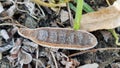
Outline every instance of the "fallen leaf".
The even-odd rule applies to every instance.
[[[104,8],[100,10],[95,12],[91,12],[83,15],[81,21],[81,30],[92,31],[100,30],[105,29],[112,29],[120,26],[120,22],[119,24],[120,20],[120,9],[119,8],[120,4],[119,0],[115,1],[117,2],[114,2],[114,4],[106,8]],[[114,5],[115,4],[117,5]]]

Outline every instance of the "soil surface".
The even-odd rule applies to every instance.
[[[6,51],[3,51],[2,54],[2,58],[0,61],[0,68],[42,68],[57,68],[58,65],[58,68],[78,68],[83,65],[88,64],[97,63],[99,66],[99,68],[120,68],[120,50],[116,49],[107,49],[109,46],[111,48],[120,47],[115,44],[115,40],[111,33],[107,30],[100,30],[92,32],[91,33],[97,38],[98,42],[97,46],[90,50],[82,51],[73,50],[59,49],[52,49],[40,46],[37,47],[37,44],[33,43],[31,40],[21,37],[16,31],[16,27],[13,25],[2,25],[4,26],[0,26],[0,30],[5,30],[9,36],[9,38],[7,39],[0,36],[0,49],[6,49]],[[14,14],[10,17],[6,17],[10,14],[7,13],[7,11],[12,5],[13,7],[13,3],[6,1],[8,0],[3,1],[5,0],[1,1],[0,1],[3,6],[4,10],[4,12],[0,13],[0,24],[3,23],[12,23],[27,26],[25,27],[32,28],[49,27],[70,28],[71,26],[70,20],[69,19],[61,23],[59,11],[57,12],[53,11],[54,8],[49,8],[48,7],[35,5],[35,7],[36,7],[34,11],[35,13],[34,17],[28,12],[29,8],[24,5],[26,4],[19,4],[15,5],[18,6],[17,10],[11,11]],[[86,4],[87,3],[96,11],[99,9],[106,7],[108,7],[106,0],[85,0]],[[58,9],[68,11],[66,6],[62,8],[55,8],[56,9],[58,10]],[[15,45],[12,47],[7,48],[9,49],[4,48],[8,45]],[[71,11],[73,18],[75,13],[72,9]],[[116,33],[117,31],[119,35],[119,28],[116,28]],[[14,1],[23,2],[23,0],[22,0],[16,0]],[[105,49],[107,50],[99,50],[101,48],[107,48]],[[114,0],[109,0],[112,5],[113,1]],[[73,55],[73,54],[78,53],[78,52],[82,54]],[[76,3],[72,2],[74,5],[76,5]],[[32,55],[32,61],[30,61],[31,57]],[[93,49],[95,49],[99,49],[96,51]],[[87,13],[85,12],[83,11],[83,13]],[[27,58],[28,56],[28,60]]]

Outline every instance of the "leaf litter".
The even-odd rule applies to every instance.
[[[70,23],[72,17],[69,17],[70,13],[67,9],[72,10],[65,4],[68,3],[68,0],[63,1],[61,0],[59,1],[55,0],[51,1],[47,0],[45,1],[41,1],[37,3],[36,4],[37,0],[32,0],[32,2],[29,0],[7,0],[5,1],[0,1],[1,2],[0,9],[0,24],[9,23],[13,26],[7,25],[1,25],[0,28],[1,33],[0,40],[1,44],[0,45],[0,50],[2,55],[2,59],[0,65],[1,67],[1,63],[7,63],[2,65],[8,66],[12,68],[84,68],[89,67],[92,65],[96,68],[101,67],[105,68],[105,67],[109,66],[113,67],[113,62],[116,63],[113,61],[119,60],[119,50],[99,51],[99,50],[95,52],[88,51],[89,48],[85,49],[87,51],[91,53],[85,53],[84,53],[77,56],[77,55],[73,57],[69,57],[69,55],[74,54],[80,51],[73,50],[69,50],[69,46],[67,50],[65,49],[59,49],[61,46],[57,48],[53,48],[43,47],[40,43],[38,47],[38,43],[35,42],[33,38],[31,40],[30,37],[24,37],[24,35],[19,35],[23,32],[17,33],[19,25],[22,25],[30,29],[34,29],[44,27],[50,27],[49,29],[54,28],[52,27],[53,25],[55,29],[56,28],[56,31],[60,31],[57,28],[59,28],[64,27],[61,29],[72,27],[72,23]],[[81,25],[81,29],[88,31],[93,31],[89,34],[96,36],[94,37],[97,37],[98,43],[95,48],[112,47],[116,47],[114,43],[110,41],[114,41],[114,40],[110,35],[109,37],[110,33],[107,34],[107,33],[100,29],[110,29],[115,28],[119,26],[118,22],[119,18],[119,12],[113,5],[95,12],[88,13],[83,15],[83,17]],[[98,16],[100,20],[94,21],[96,20],[91,18],[93,18],[97,16],[97,15],[100,11],[102,12],[103,10],[103,15],[107,16],[106,17],[102,17],[102,15],[98,15]],[[111,10],[111,7],[113,11],[112,13],[112,11],[108,14],[107,13],[109,12],[104,12],[104,9],[107,10],[107,8]],[[55,35],[54,30],[51,37],[51,39],[53,39]],[[75,12],[71,11],[71,16],[74,16]],[[26,31],[27,35],[25,36],[30,36],[29,31]],[[32,32],[31,35],[35,36],[34,33],[36,32]],[[7,58],[8,61],[5,61],[4,58]],[[74,4],[76,3],[72,1],[71,1],[70,2]],[[114,16],[110,15],[109,14],[113,13],[113,15]],[[51,4],[56,6],[50,6]],[[48,31],[52,33],[52,30]],[[60,34],[63,36],[64,38],[64,34]],[[114,12],[115,10],[116,14],[116,16]],[[56,40],[54,38],[53,42]],[[69,37],[72,38],[72,35]],[[23,30],[25,29],[27,28],[23,28]],[[79,52],[83,52],[85,51],[81,51]],[[86,43],[85,41],[82,42]],[[97,3],[97,1],[94,2]],[[72,33],[72,31],[69,32]]]

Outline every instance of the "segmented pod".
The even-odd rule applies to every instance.
[[[72,29],[68,28],[54,28],[45,27],[41,28],[33,29],[26,28],[22,28],[18,29],[18,33],[22,36],[29,39],[38,44],[42,46],[56,48],[69,49],[80,50],[84,50],[92,48],[95,46],[96,46],[97,42],[97,40],[95,36],[88,32],[81,30],[76,31]]]

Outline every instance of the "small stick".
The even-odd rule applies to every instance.
[[[39,45],[36,50],[36,58],[38,61],[39,53]],[[36,68],[38,68],[38,62],[36,60]]]
[[[68,15],[69,15],[70,23],[71,27],[73,27],[73,18],[71,12],[69,5],[69,3],[67,3]]]
[[[67,5],[64,3],[55,4],[53,3],[47,3],[40,0],[30,0],[33,2],[40,5],[48,7],[58,7],[56,6],[63,7]]]
[[[53,51],[50,51],[51,54],[54,62],[56,68],[58,68],[58,65],[54,54]]]
[[[109,6],[111,5],[109,1],[107,0],[106,1]]]
[[[107,50],[120,50],[120,48],[99,48],[97,49],[86,50],[84,51],[75,53],[68,56],[69,57],[77,56],[78,55],[90,52],[102,51]]]

